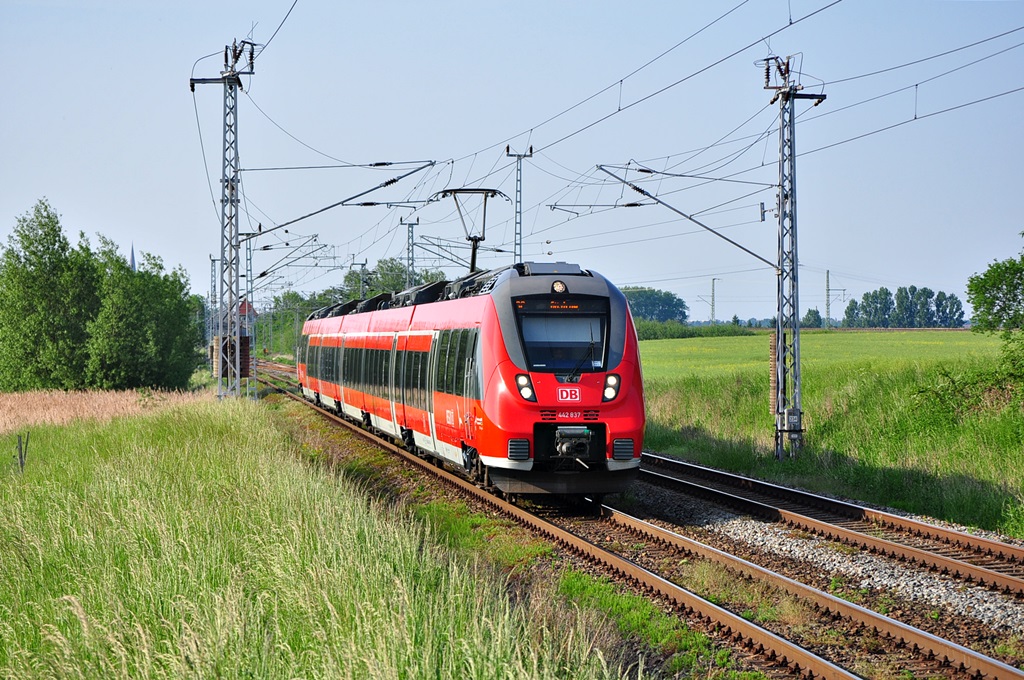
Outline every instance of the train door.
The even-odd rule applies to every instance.
[[[402,383],[402,375],[404,366],[400,367],[397,360],[399,356],[397,352],[399,338],[397,334],[392,337],[391,346],[389,350],[390,358],[387,374],[388,387],[385,391],[388,398],[388,405],[391,423],[393,423],[394,434],[399,434],[401,422],[404,422],[404,411],[402,421],[399,420],[399,403],[404,403],[404,389]]]
[[[435,398],[435,393],[440,387],[442,383],[438,375],[439,368],[445,355],[441,352],[446,352],[447,347],[441,348],[441,337],[448,334],[443,331],[434,331],[427,369],[427,402],[429,417],[431,450],[436,452],[439,450],[437,402]]]
[[[477,344],[478,332],[475,328],[461,331],[460,346],[461,382],[463,437],[466,442],[473,442],[476,438],[478,402],[480,398],[477,387]]]

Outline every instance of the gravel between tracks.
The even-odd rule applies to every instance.
[[[646,505],[663,508],[670,506],[674,521],[699,527],[711,533],[748,545],[751,549],[791,560],[798,560],[814,565],[827,575],[842,575],[853,587],[893,592],[906,599],[945,608],[956,614],[978,620],[998,630],[1018,634],[1024,630],[1024,602],[980,586],[967,585],[963,581],[860,551],[844,550],[832,541],[739,515],[697,499],[687,502],[687,496],[662,490],[648,484],[637,484],[632,493]]]

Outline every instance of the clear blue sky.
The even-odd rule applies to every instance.
[[[688,302],[693,319],[707,319],[713,277],[719,319],[774,316],[776,276],[765,264],[661,207],[606,208],[641,198],[595,168],[635,162],[628,177],[768,260],[775,261],[777,225],[771,211],[761,223],[759,203],[773,207],[778,173],[777,105],[770,105],[758,59],[792,55],[805,91],[828,95],[821,107],[798,106],[797,169],[801,309],[825,309],[825,271],[847,300],[882,286],[918,285],[957,294],[966,303],[965,280],[994,260],[1015,256],[1024,245],[1020,199],[1024,183],[1024,29],[1024,2],[1017,0],[844,0],[731,0],[727,2],[332,2],[300,0],[256,64],[239,100],[240,157],[243,168],[434,160],[438,165],[360,200],[423,201],[442,189],[466,186],[495,188],[514,198],[516,173],[504,149],[536,152],[523,165],[524,259],[573,261],[606,274],[621,285],[649,285],[674,292]],[[0,109],[0,240],[40,197],[48,197],[70,236],[106,234],[123,248],[160,255],[168,266],[183,266],[199,294],[209,290],[211,254],[219,254],[220,225],[202,155],[219,202],[222,96],[219,86],[188,87],[189,77],[219,76],[224,45],[247,37],[265,44],[292,6],[292,0],[258,0],[241,4],[112,0],[5,0],[0,7],[0,66],[4,87]],[[258,245],[296,244],[313,237],[333,259],[304,258],[274,280],[308,292],[338,284],[349,262],[405,256],[406,232],[399,220],[420,219],[417,236],[461,241],[464,231],[450,199],[417,208],[339,207],[261,239]],[[364,191],[415,166],[242,173],[246,200],[241,229],[278,225]],[[512,251],[514,206],[497,199],[488,203],[486,246]],[[289,250],[257,252],[254,271],[272,268]],[[715,180],[637,175],[636,166]],[[418,249],[417,264],[461,272]],[[488,252],[482,266],[506,265],[512,255]],[[837,290],[831,314],[840,319],[846,304]],[[480,227],[478,203],[466,202],[468,218]]]

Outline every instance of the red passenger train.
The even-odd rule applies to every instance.
[[[402,442],[408,449],[463,467],[475,480],[509,494],[603,494],[623,491],[637,475],[645,423],[642,377],[636,333],[624,294],[598,273],[562,263],[526,263],[475,273],[457,281],[428,284],[400,293],[326,307],[310,315],[304,325],[298,360],[298,377],[304,397]]]

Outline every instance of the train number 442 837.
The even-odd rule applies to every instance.
[[[582,411],[557,411],[557,418],[562,419],[568,419],[577,420],[582,418]]]

